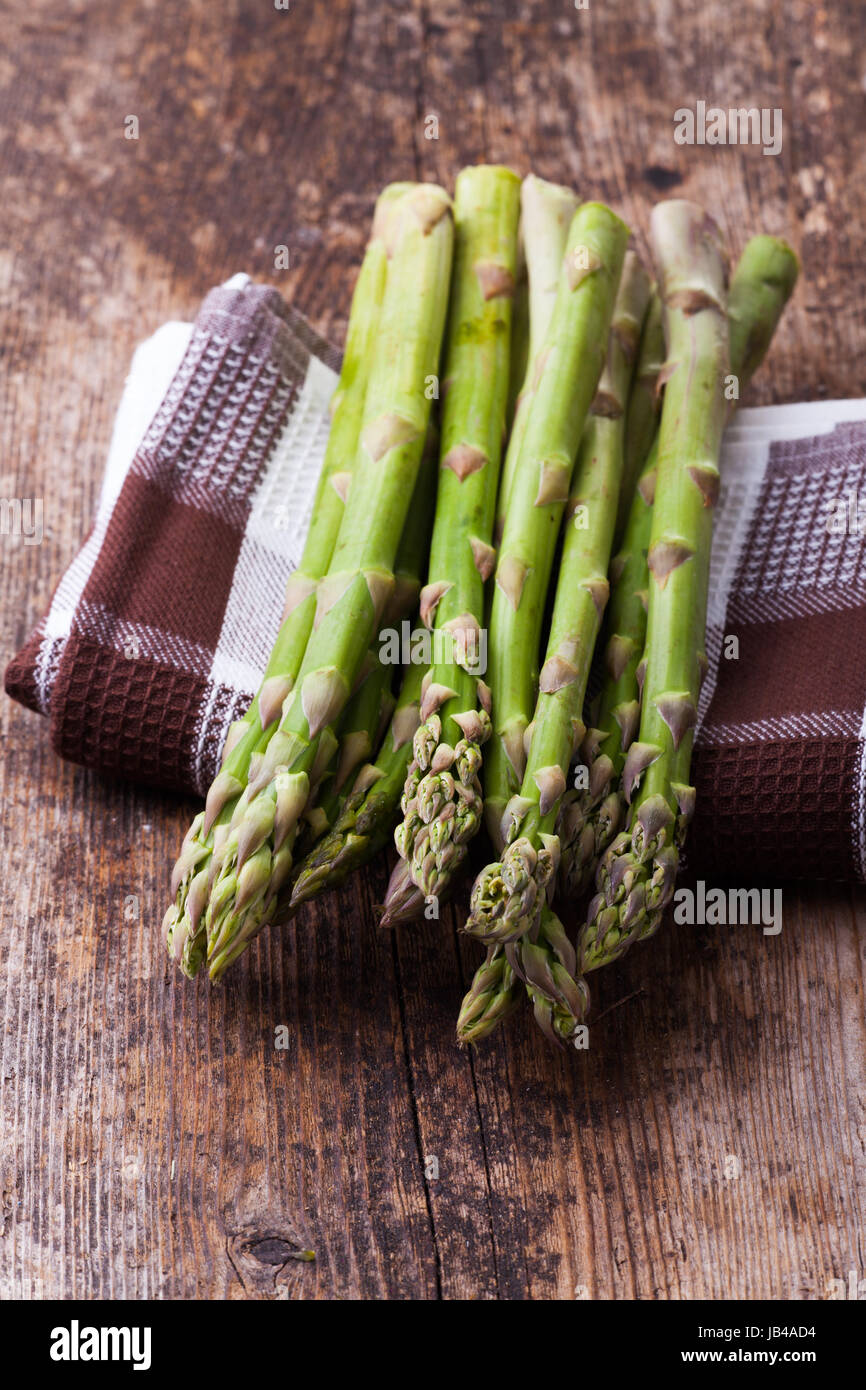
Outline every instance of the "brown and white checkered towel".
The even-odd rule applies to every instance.
[[[217,768],[228,725],[249,706],[279,626],[286,580],[299,559],[328,433],[328,409],[340,358],[277,293],[239,276],[208,294],[194,326],[168,323],[137,351],[115,425],[107,472],[93,530],[54,594],[49,610],[6,673],[6,689],[12,697],[49,717],[53,746],[61,756],[123,777],[204,795]]]
[[[103,492],[92,534],[58,586],[46,616],[5,673],[8,694],[49,717],[52,742],[62,757],[146,783],[204,794],[217,768],[227,728],[251,700],[278,628],[286,579],[299,557],[326,438],[338,356],[276,293],[239,276],[208,295],[195,325],[167,324],[137,352],[116,423]],[[856,496],[866,492],[866,400],[741,410],[726,432],[712,566],[708,636],[709,674],[702,693],[695,768],[699,804],[690,843],[690,864],[707,873],[866,880],[866,539],[856,526]]]
[[[815,403],[740,411],[725,434],[722,462],[722,490],[713,545],[707,639],[709,670],[700,701],[694,770],[698,807],[689,846],[689,862],[703,873],[747,877],[821,877],[866,881],[866,400]],[[863,531],[858,526],[857,497],[863,504]]]

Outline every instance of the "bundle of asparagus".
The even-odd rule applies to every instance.
[[[215,982],[265,924],[284,919],[395,841],[400,856],[387,886],[383,924],[436,916],[483,822],[498,857],[476,877],[464,930],[488,946],[457,1019],[460,1042],[478,1042],[527,996],[539,1026],[558,1045],[575,1038],[589,1006],[585,976],[657,930],[671,896],[695,797],[688,775],[702,670],[713,509],[719,488],[718,458],[733,373],[741,389],[763,358],[797,275],[797,259],[784,243],[764,235],[748,242],[728,292],[718,229],[699,207],[679,200],[658,205],[650,219],[658,291],[628,244],[628,230],[610,209],[530,175],[522,184],[509,169],[478,165],[458,175],[454,203],[435,185],[394,183],[381,194],[356,287],[329,440],[303,558],[288,587],[284,619],[256,700],[230,732],[222,767],[184,842],[164,923],[169,950],[188,976],[206,962]],[[384,638],[419,605],[433,659],[405,666],[396,698]],[[552,904],[572,913],[596,873],[596,890],[576,945]],[[583,703],[595,650],[604,653],[604,681],[587,728]],[[444,336],[440,441],[432,415]]]

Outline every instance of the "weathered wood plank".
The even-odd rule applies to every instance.
[[[183,982],[165,967],[158,933],[168,869],[191,807],[58,764],[40,720],[0,701],[2,1064],[0,1068],[0,1295],[275,1298],[823,1297],[828,1280],[862,1268],[866,1148],[862,893],[834,886],[787,888],[783,934],[669,930],[593,983],[596,1011],[588,1055],[552,1056],[526,1014],[476,1054],[455,1048],[452,1021],[477,951],[455,935],[455,915],[386,937],[374,927],[384,863],[255,946],[220,992]],[[499,159],[612,200],[643,239],[651,203],[668,191],[695,197],[716,211],[734,250],[757,228],[788,235],[803,256],[804,276],[752,398],[761,402],[866,391],[866,330],[858,236],[866,200],[859,60],[866,48],[863,7],[748,2],[737,13],[670,0],[635,7],[510,0],[506,5],[313,3],[273,13],[255,0],[120,8],[101,0],[57,13],[40,0],[14,26],[14,60],[0,57],[0,102],[6,177],[0,224],[4,365],[0,419],[0,495],[44,498],[46,534],[40,547],[0,538],[0,656],[20,644],[77,546],[95,502],[114,409],[134,343],[169,316],[190,316],[209,286],[240,268],[276,284],[324,330],[340,338],[374,195],[389,178],[452,178],[464,161]],[[676,146],[672,113],[698,99],[783,108],[783,153]],[[139,141],[123,140],[126,115],[140,116]],[[274,271],[274,247],[289,246],[289,272]],[[277,1052],[274,1029],[285,1023],[292,1045]],[[429,114],[439,118],[438,140],[424,138]]]

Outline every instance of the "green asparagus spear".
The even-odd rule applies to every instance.
[[[521,189],[521,231],[528,284],[528,333],[522,382],[517,396],[499,488],[495,532],[497,542],[501,539],[522,443],[537,382],[536,359],[546,340],[554,309],[569,227],[578,206],[578,199],[571,189],[548,182],[531,174],[523,182]]]
[[[504,946],[496,944],[489,947],[485,961],[476,970],[469,990],[463,1000],[457,1022],[457,1037],[460,1044],[475,1043],[490,1035],[501,1022],[512,1013],[517,1005],[523,986],[510,965]]]
[[[637,669],[642,656],[645,635],[648,580],[646,561],[651,519],[651,503],[657,463],[657,411],[650,403],[661,399],[656,383],[665,356],[661,301],[655,291],[646,314],[627,413],[623,476],[617,515],[618,528],[623,501],[628,499],[625,527],[619,548],[610,565],[611,592],[604,627],[606,677],[595,716],[595,726],[587,730],[579,750],[580,768],[585,769],[586,785],[568,790],[563,799],[557,829],[560,839],[559,891],[569,902],[577,898],[590,882],[601,854],[623,823],[625,810],[618,784],[626,751],[636,735],[640,714]],[[630,485],[627,474],[642,468],[637,483]]]
[[[482,746],[491,730],[484,686],[479,679],[484,666],[481,642],[485,580],[494,564],[491,538],[506,404],[512,295],[514,288],[519,181],[513,171],[497,166],[473,166],[458,174],[455,193],[455,274],[447,336],[440,469],[428,582],[421,599],[422,620],[433,630],[434,662],[422,696],[422,723],[416,734],[402,802],[403,818],[394,840],[411,878],[424,897],[441,896],[466,855],[468,844],[480,826],[482,802],[479,774]],[[389,925],[389,900],[386,894],[383,924]]]
[[[550,1041],[560,1047],[575,1039],[589,1007],[589,995],[585,980],[577,974],[575,952],[559,919],[550,907],[545,903],[535,941],[526,936],[505,945],[497,943],[488,948],[487,958],[477,971],[461,1007],[457,1025],[457,1035],[459,1043],[478,1042],[490,1035],[515,1007],[521,992],[525,991],[532,1005],[536,1021]]]
[[[652,515],[651,502],[657,464],[657,446],[654,442],[638,482],[621,548],[611,563],[612,594],[606,616],[605,666],[606,674],[593,727],[587,729],[579,751],[580,767],[585,769],[586,785],[569,791],[563,799],[557,830],[560,840],[559,891],[566,900],[574,902],[589,885],[601,855],[625,821],[626,807],[619,784],[625,757],[637,733],[640,716],[638,668],[643,655],[648,597],[648,575],[646,559]]]
[[[657,437],[645,463],[632,503],[622,546],[611,567],[613,586],[606,624],[606,679],[601,694],[595,729],[589,730],[581,753],[589,769],[589,789],[576,795],[561,817],[562,859],[560,869],[560,890],[572,902],[591,881],[601,855],[625,821],[626,807],[620,783],[625,757],[637,731],[640,714],[638,672],[645,641],[649,578],[646,560],[652,517],[651,507],[658,462]],[[798,271],[796,256],[782,240],[759,235],[747,243],[732,278],[728,299],[731,368],[742,391],[763,360],[778,322],[795,285]],[[614,930],[605,943],[593,939],[590,925],[582,934],[582,969],[596,968],[616,958],[619,941]]]
[[[587,938],[605,944],[614,932],[620,954],[632,940],[655,931],[674,892],[680,852],[694,807],[695,794],[688,777],[702,666],[712,523],[719,482],[718,460],[725,417],[724,382],[729,369],[728,326],[724,259],[717,227],[696,204],[678,200],[657,205],[652,214],[651,231],[665,313],[667,354],[652,526],[648,556],[649,598],[640,734],[627,753],[622,786],[630,807],[628,829],[616,837],[599,864],[598,891],[589,908]]]
[[[589,995],[585,980],[577,974],[575,952],[561,922],[549,906],[545,903],[536,940],[532,940],[527,936],[504,946],[515,974],[524,981],[536,1021],[550,1041],[559,1047],[574,1040],[589,1008]]]
[[[540,626],[556,542],[580,438],[603,366],[615,295],[621,272],[629,229],[607,208],[593,203],[582,206],[572,219],[554,311],[546,343],[536,358],[536,384],[513,484],[497,566],[490,622],[489,649],[490,686],[493,692],[493,733],[485,757],[485,822],[497,848],[502,848],[501,825],[506,802],[520,788],[525,764],[524,735],[535,702]]]

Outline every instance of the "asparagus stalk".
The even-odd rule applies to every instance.
[[[341,523],[356,452],[368,376],[368,367],[379,318],[386,280],[386,223],[394,202],[405,194],[408,184],[387,187],[377,202],[371,233],[354,292],[347,332],[346,347],[339,380],[331,403],[332,423],[301,562],[288,581],[283,621],[258,692],[245,718],[232,725],[223,756],[223,765],[208,794],[205,810],[196,816],[187,834],[171,880],[175,900],[166,912],[163,925],[169,952],[188,976],[196,975],[206,952],[204,914],[213,868],[214,842],[223,837],[254,760],[263,756],[277,727],[282,704],[297,677],[313,624],[317,584],[327,572]]]
[[[591,203],[581,207],[572,219],[556,302],[547,340],[537,357],[537,382],[521,447],[497,565],[490,621],[490,683],[493,693],[494,732],[485,757],[485,819],[495,846],[502,848],[501,825],[506,802],[519,789],[525,765],[524,736],[535,701],[541,620],[556,540],[582,431],[600,376],[629,229],[604,205]]]
[[[491,537],[506,406],[512,296],[515,282],[519,179],[507,168],[477,165],[458,174],[455,193],[455,273],[447,338],[439,483],[427,586],[422,593],[420,614],[433,633],[434,663],[422,696],[421,715],[402,801],[403,819],[394,838],[413,882],[424,897],[441,896],[466,855],[468,844],[480,826],[482,801],[479,777],[481,749],[490,731],[480,643],[485,581],[493,564]],[[389,898],[386,894],[383,924],[389,925]]]
[[[437,485],[439,432],[436,420],[432,416],[428,427],[422,456],[394,567],[395,581],[394,588],[383,615],[383,626],[397,626],[403,619],[417,612],[422,582],[427,570],[430,541]]]
[[[314,796],[311,789],[311,800],[304,813],[304,819],[309,829],[308,845],[314,843],[330,830],[336,821],[358,769],[373,756],[374,749],[378,747],[380,731],[387,725],[393,711],[393,698],[390,691],[389,671],[372,648],[365,659],[360,683],[348,703],[339,727],[339,745],[321,791]]]
[[[638,727],[640,712],[638,670],[645,642],[649,576],[646,560],[652,517],[652,502],[658,462],[658,441],[656,437],[634,495],[621,550],[612,565],[614,585],[607,615],[606,679],[601,693],[596,729],[589,731],[582,752],[589,766],[590,785],[561,816],[562,855],[559,883],[564,895],[573,900],[591,880],[600,857],[624,821],[627,807],[619,784],[625,758]],[[731,369],[743,390],[767,354],[772,336],[796,282],[799,267],[795,255],[782,240],[759,235],[747,243],[732,278],[728,300]],[[601,942],[587,923],[581,938],[581,968],[596,968],[617,958],[619,942],[616,928]],[[570,818],[569,828],[563,829],[562,821]]]
[[[361,768],[333,829],[297,867],[290,905],[291,910],[341,882],[354,870],[367,862],[386,845],[392,834],[412,747],[412,740],[419,723],[421,685],[424,669],[419,663],[407,667],[392,719],[375,762]]]
[[[626,253],[612,317],[605,367],[580,446],[571,494],[547,652],[541,673],[534,717],[523,741],[528,755],[520,793],[508,801],[499,831],[505,848],[500,860],[484,868],[473,888],[466,931],[488,942],[514,940],[529,933],[535,939],[547,893],[558,867],[559,841],[554,831],[571,758],[584,733],[581,717],[592,656],[608,594],[607,576],[623,460],[624,415],[630,379],[649,293],[649,281],[635,254]]]
[[[506,415],[506,429],[510,433],[513,423],[518,399],[526,374],[529,346],[529,291],[522,218],[518,222],[516,284],[513,298]]]
[[[577,196],[568,188],[548,182],[531,174],[523,182],[521,189],[521,230],[528,282],[528,331],[522,385],[517,396],[499,489],[495,531],[497,541],[502,537],[515,474],[536,384],[536,360],[546,341],[554,309],[569,227],[578,206]]]
[[[618,505],[614,545],[619,546],[624,532],[637,482],[657,433],[661,399],[657,381],[664,361],[665,348],[662,303],[654,287],[642,327],[640,347],[631,388],[626,416],[622,483]]]
[[[315,623],[296,684],[286,700],[279,727],[237,806],[218,854],[218,871],[210,892],[206,914],[209,972],[217,980],[274,914],[279,890],[291,872],[293,847],[299,821],[322,766],[327,766],[335,741],[333,731],[394,586],[393,566],[420,462],[430,411],[430,385],[436,376],[445,317],[453,235],[450,198],[436,185],[417,185],[395,200],[386,225],[389,261],[381,317],[367,390],[351,504],[345,512],[328,577],[318,587]]]
[[[651,520],[651,505],[657,462],[657,410],[650,403],[661,399],[656,383],[665,356],[661,301],[655,290],[645,318],[626,420],[623,475],[617,518],[618,527],[624,498],[630,502],[620,546],[609,567],[612,587],[604,624],[606,674],[593,727],[587,730],[579,751],[580,767],[587,769],[587,785],[569,790],[563,798],[557,830],[560,840],[559,890],[570,901],[579,896],[590,883],[600,856],[624,821],[625,810],[618,784],[626,751],[636,735],[640,714],[637,668],[642,657],[646,627],[648,575],[646,560]],[[636,485],[629,485],[627,473],[643,467]]]
[[[784,240],[767,235],[759,235],[750,239],[742,252],[731,283],[728,300],[730,355],[740,390],[749,383],[765,358],[777,326],[795,286],[799,271],[799,262],[794,252]]]
[[[680,852],[694,808],[695,794],[688,777],[702,667],[712,523],[719,482],[718,460],[725,417],[724,382],[729,363],[725,268],[718,228],[698,206],[677,200],[658,205],[652,213],[651,232],[665,312],[667,354],[652,527],[648,554],[649,606],[639,739],[628,750],[623,771],[623,790],[630,807],[628,829],[616,837],[600,862],[597,894],[589,905],[587,937],[602,943],[615,931],[620,955],[632,940],[655,931],[674,892]]]
[[[557,830],[561,848],[559,889],[563,897],[572,902],[589,886],[601,855],[625,821],[626,807],[619,784],[625,757],[637,733],[640,717],[639,665],[643,655],[648,597],[648,574],[646,559],[652,516],[652,495],[657,465],[657,446],[654,442],[638,482],[621,548],[610,565],[613,588],[606,616],[605,677],[593,726],[586,731],[578,754],[587,776],[587,786],[569,791],[563,799]]]
[[[361,684],[353,693],[340,724],[339,749],[334,758],[324,790],[307,808],[304,814],[315,842],[335,825],[352,785],[352,776],[363,762],[367,762],[379,746],[394,709],[394,699],[390,687],[390,669],[382,662],[379,646],[375,642],[365,657]],[[431,418],[421,462],[395,563],[395,584],[383,620],[383,628],[395,626],[417,609],[422,573],[426,568],[436,484],[439,433]],[[313,846],[308,843],[302,849],[308,855]]]

